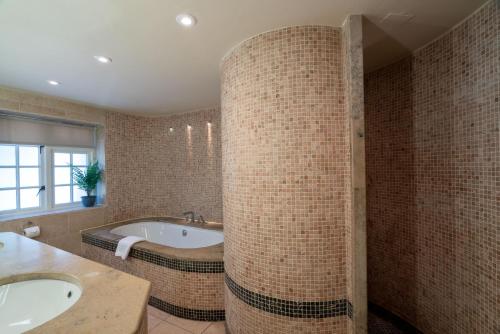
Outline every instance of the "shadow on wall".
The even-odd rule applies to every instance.
[[[390,64],[409,55],[411,51],[394,38],[387,32],[385,31],[379,26],[380,24],[376,18],[363,17],[363,64],[365,73],[380,67],[380,64]],[[382,50],[391,50],[390,54]]]
[[[412,19],[406,22],[400,20],[397,14],[393,19],[389,18],[380,19],[380,17],[368,16],[363,16],[363,36],[364,66],[365,74],[383,66],[389,65],[410,55],[411,51],[414,46],[406,45],[401,41],[408,40],[408,36],[414,36],[416,31],[420,32],[418,41],[412,40],[414,42],[420,41],[423,45],[429,36],[433,36],[435,32],[440,30],[445,32],[449,27],[433,24],[434,25],[422,24]]]
[[[393,310],[390,306],[397,305],[401,312],[400,316],[408,320],[416,317],[415,300],[416,290],[414,278],[417,274],[416,261],[417,245],[413,237],[418,233],[415,225],[402,224],[399,222],[410,221],[415,214],[414,181],[413,167],[415,150],[412,135],[414,128],[412,113],[412,63],[410,58],[399,63],[397,70],[378,73],[374,80],[369,73],[365,78],[365,118],[366,140],[367,202],[367,227],[368,297],[370,301]],[[401,289],[399,285],[401,281],[405,281],[405,290]],[[383,101],[383,111],[379,101]],[[380,75],[386,76],[380,80]]]

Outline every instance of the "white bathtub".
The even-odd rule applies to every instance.
[[[194,227],[168,223],[167,222],[145,221],[144,222],[134,223],[120,226],[113,229],[109,232],[124,236],[135,236],[142,237],[151,242],[171,247],[187,249],[190,248],[199,248],[206,247],[218,244],[224,242],[223,232]]]

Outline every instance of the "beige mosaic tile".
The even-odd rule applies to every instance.
[[[185,211],[194,211],[204,216],[208,220],[222,222],[222,188],[220,136],[220,113],[218,107],[170,117],[147,118],[113,113],[108,113],[106,135],[106,158],[107,202],[111,209],[110,219],[114,221],[145,216],[180,216]]]
[[[125,261],[120,258],[115,256],[113,252],[94,246],[82,242],[82,253],[84,257],[145,279],[152,283],[151,295],[173,305],[189,309],[204,310],[224,310],[224,288],[223,273],[203,273],[187,272],[171,269],[134,258],[129,258]],[[163,320],[169,320],[161,316],[163,312],[159,311],[151,314]]]
[[[407,320],[425,333],[499,333],[498,269],[500,249],[499,225],[500,209],[500,138],[499,134],[500,114],[500,74],[499,10],[498,2],[490,1],[484,7],[446,35],[420,50],[411,57],[369,74],[365,78],[366,105],[368,208],[368,283],[370,300]]]
[[[222,119],[223,195],[226,273],[238,284],[244,288],[266,296],[295,301],[326,301],[346,298],[346,241],[345,237],[347,181],[350,175],[347,118],[344,101],[341,35],[340,29],[320,26],[303,26],[282,29],[262,34],[242,43],[225,58],[221,67],[222,89]],[[226,293],[226,318],[232,334],[245,333],[344,333],[348,317],[334,317],[323,319],[304,319],[283,317],[257,310]]]
[[[323,318],[324,319],[305,319],[285,317],[272,314],[250,307],[238,299],[229,292],[226,294],[227,304],[231,306],[226,311],[226,321],[232,334],[268,334],[272,333],[323,334],[342,334],[347,333],[347,325],[349,321],[347,316]]]

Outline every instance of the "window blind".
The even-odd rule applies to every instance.
[[[30,115],[18,115],[0,111],[0,143],[25,144],[72,147],[92,148],[96,146],[96,126],[44,118],[36,118]]]

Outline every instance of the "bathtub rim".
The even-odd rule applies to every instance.
[[[110,230],[110,232],[118,235],[125,236],[133,236],[146,237],[142,235],[137,235],[132,232],[126,230],[124,231],[115,231],[122,228],[132,227],[139,225],[139,229],[141,229],[140,224],[144,227],[166,224],[175,229],[181,228],[189,233],[207,233],[207,237],[210,235],[217,235],[217,237],[222,236],[222,241],[220,242],[215,241],[208,245],[204,246],[194,246],[194,241],[191,247],[179,247],[172,245],[168,245],[150,240],[147,241],[169,247],[180,249],[197,249],[220,245],[218,244],[223,244],[223,232],[215,229],[206,229],[200,226],[197,223],[184,225],[176,224],[170,222],[166,222],[147,220],[141,222],[133,222],[128,224],[117,226]]]
[[[223,223],[210,222],[206,224],[189,223],[183,218],[167,216],[160,217],[154,216],[148,216],[114,222],[92,228],[81,230],[80,233],[82,237],[92,238],[107,242],[116,243],[125,236],[119,235],[111,232],[112,229],[121,226],[135,223],[148,222],[161,222],[189,227],[193,227],[210,230],[223,231]],[[194,262],[198,261],[203,262],[223,262],[224,243],[198,248],[178,248],[162,245],[147,241],[143,241],[133,245],[132,249],[153,253],[163,257]]]

